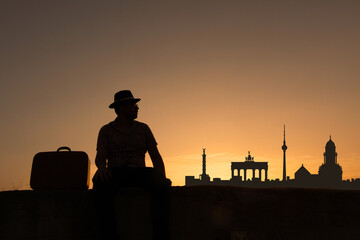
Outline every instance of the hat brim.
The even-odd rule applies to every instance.
[[[117,101],[116,101],[109,105],[109,108],[115,108],[117,105],[125,103],[136,103],[140,101],[142,99],[136,98],[132,98],[130,99],[124,99]]]

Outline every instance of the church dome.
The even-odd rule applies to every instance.
[[[333,141],[332,142],[331,137],[330,135],[330,140],[328,141],[326,145],[326,149],[335,149],[335,145]]]

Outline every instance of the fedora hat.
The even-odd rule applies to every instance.
[[[114,96],[114,102],[111,104],[110,104],[109,108],[113,108],[118,104],[120,104],[126,102],[133,102],[135,103],[141,100],[141,99],[138,98],[134,98],[130,90],[124,90],[117,92]]]

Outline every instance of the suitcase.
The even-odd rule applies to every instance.
[[[73,151],[68,147],[61,147],[55,152],[40,152],[35,155],[33,161],[30,181],[30,185],[33,190],[84,190],[88,189],[89,185],[90,162],[87,153],[80,151]],[[60,151],[62,150],[68,150],[66,151]]]

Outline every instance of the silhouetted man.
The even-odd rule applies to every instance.
[[[141,100],[133,97],[132,93],[128,90],[116,92],[113,103],[108,107],[114,109],[117,115],[117,119],[102,127],[99,133],[97,145],[97,153],[95,162],[98,169],[93,177],[94,189],[97,195],[98,204],[103,205],[109,205],[109,200],[113,195],[114,190],[120,187],[138,187],[146,189],[151,193],[152,199],[152,212],[154,228],[154,239],[168,239],[168,188],[171,184],[170,180],[166,179],[164,163],[157,147],[157,143],[150,129],[146,124],[136,121],[138,113],[138,109],[137,102]],[[100,216],[104,221],[106,232],[111,239],[115,234],[115,221],[114,210],[111,206],[101,210],[105,214]],[[145,155],[147,151],[149,152],[154,168],[147,168],[145,165]]]

